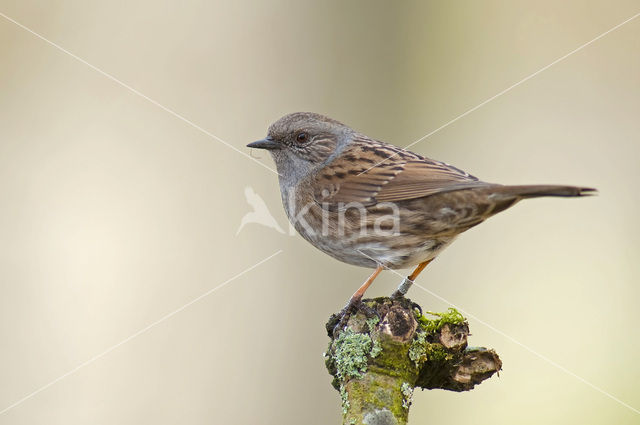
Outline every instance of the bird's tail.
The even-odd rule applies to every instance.
[[[488,218],[514,205],[523,199],[548,196],[561,197],[580,197],[598,194],[597,190],[592,188],[561,185],[520,185],[506,186],[494,184],[488,184],[487,186],[457,191],[464,197],[458,201],[463,204],[466,203],[476,206],[478,208],[466,208],[470,213],[466,216],[461,218],[454,226],[459,233],[468,229],[482,222]]]
[[[497,185],[487,188],[488,196],[495,205],[491,210],[489,215],[493,215],[506,209],[512,206],[522,199],[551,196],[556,197],[583,197],[597,194],[597,190],[593,188],[559,185],[524,185],[502,186]]]
[[[496,188],[492,191],[498,196],[502,195],[519,197],[520,198],[529,198],[550,196],[563,197],[576,197],[596,195],[597,194],[597,190],[593,188],[558,185],[517,185],[515,186],[503,186]]]

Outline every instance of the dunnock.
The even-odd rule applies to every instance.
[[[314,113],[297,112],[283,117],[271,125],[266,138],[252,143],[248,147],[269,150],[276,164],[283,203],[287,216],[298,232],[315,247],[341,261],[376,270],[353,295],[348,306],[358,303],[366,290],[383,268],[398,269],[416,265],[415,269],[392,295],[403,296],[423,268],[431,261],[461,233],[515,204],[522,199],[545,196],[577,197],[595,193],[591,188],[555,185],[508,186],[484,182],[458,168],[370,138],[333,119]]]

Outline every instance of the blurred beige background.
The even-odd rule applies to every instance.
[[[262,197],[282,227],[286,225],[276,175],[15,25],[0,17],[0,411],[0,424],[338,424],[341,419],[338,394],[332,389],[321,357],[328,341],[323,326],[328,316],[340,308],[369,272],[326,257],[301,239],[250,223],[236,236],[241,217],[250,210],[243,192],[248,185]],[[285,113],[307,109],[332,116],[371,136],[405,146],[640,11],[638,1],[522,1],[390,3],[386,1],[312,2],[135,1],[131,2],[0,0],[0,11],[249,154],[244,144],[264,136],[268,125]],[[636,409],[640,409],[638,352],[640,228],[638,222],[640,163],[640,17],[416,145],[412,150],[456,165],[488,181],[507,183],[564,183],[596,186],[600,197],[576,200],[544,199],[526,202],[465,234],[422,275],[419,283]],[[639,415],[479,322],[471,318],[472,344],[496,348],[505,363],[503,373],[469,393],[424,392],[416,393],[410,423],[573,424],[640,423]],[[94,357],[281,249],[280,254],[99,358]],[[387,271],[368,292],[371,297],[391,293],[400,278]],[[409,296],[432,311],[448,306],[415,287]],[[69,372],[67,376],[8,410],[13,404]],[[274,167],[266,152],[251,152],[269,167]]]

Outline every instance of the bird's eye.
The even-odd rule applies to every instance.
[[[307,133],[303,132],[302,132],[298,134],[297,133],[296,140],[297,142],[302,143],[307,141],[308,137]]]

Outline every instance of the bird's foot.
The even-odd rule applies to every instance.
[[[390,296],[391,300],[396,301],[404,301],[409,303],[412,309],[417,310],[421,316],[423,314],[421,306],[407,298],[406,299],[406,294],[408,290],[413,283],[407,276],[401,283],[395,291]]]
[[[420,316],[424,315],[421,307],[419,304],[412,301],[411,300],[407,299],[411,305],[411,307],[413,310],[417,310]]]
[[[338,313],[333,315],[330,321],[331,322],[333,321],[335,315],[335,324],[332,328],[330,332],[331,336],[335,335],[339,332],[345,328],[352,314],[359,310],[359,308],[362,304],[362,297],[352,297],[342,310]]]
[[[332,315],[326,325],[328,334],[330,337],[334,337],[341,331],[345,329],[352,315],[357,312],[361,312],[368,318],[376,317],[380,318],[380,317],[376,309],[369,306],[363,302],[361,297],[352,297],[341,311]]]

